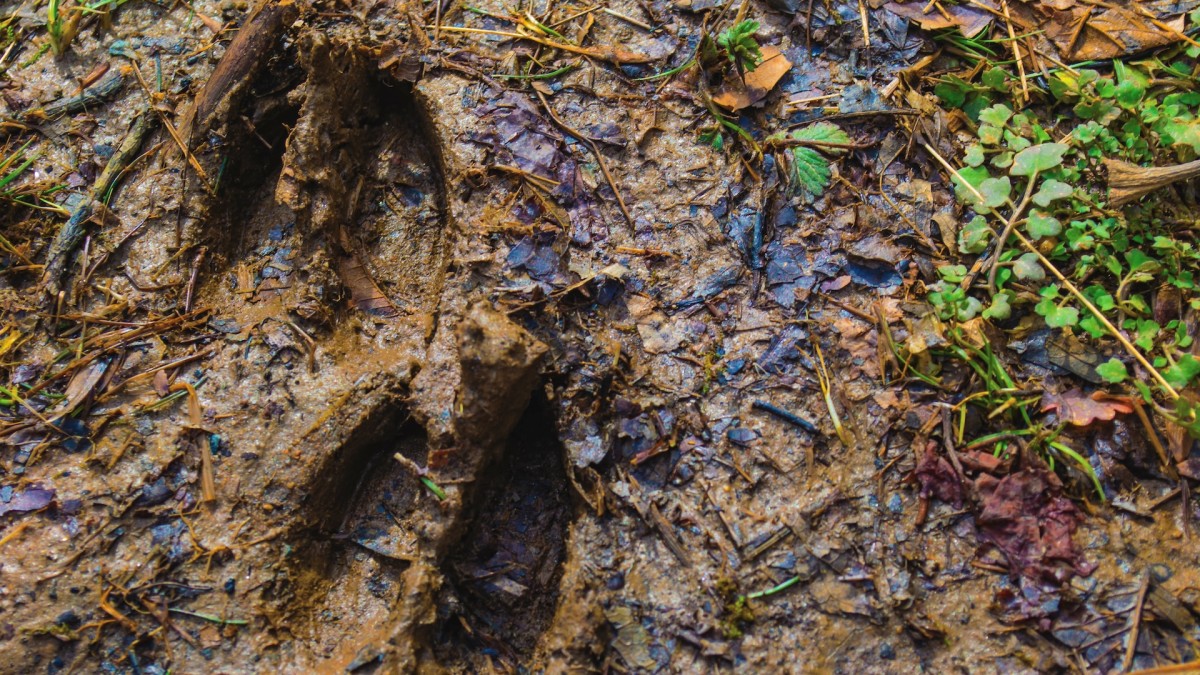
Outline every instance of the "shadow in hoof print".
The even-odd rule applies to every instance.
[[[486,303],[458,309],[451,322],[441,306],[448,265],[448,209],[437,132],[426,103],[409,85],[385,80],[367,51],[311,31],[289,39],[284,20],[274,41],[259,36],[259,71],[213,75],[225,94],[202,93],[192,128],[196,156],[207,166],[219,166],[220,183],[189,205],[212,269],[198,288],[197,303],[221,309],[216,325],[231,336],[214,360],[205,391],[215,415],[240,420],[222,431],[223,443],[242,453],[217,465],[220,474],[237,473],[237,461],[259,463],[235,488],[238,496],[228,515],[231,522],[247,504],[256,510],[251,528],[263,539],[281,534],[285,548],[244,554],[238,564],[278,570],[253,591],[288,636],[279,665],[319,669],[405,668],[434,659],[451,668],[473,669],[482,650],[512,664],[530,655],[554,608],[569,509],[555,427],[544,401],[527,409],[545,347]],[[447,382],[416,388],[413,378],[433,361]]]

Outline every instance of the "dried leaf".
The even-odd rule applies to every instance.
[[[736,111],[749,107],[762,100],[778,82],[791,68],[792,64],[777,47],[762,47],[762,62],[753,70],[745,73],[743,81],[737,78],[727,78],[720,91],[711,99],[717,104],[732,111]]]
[[[34,487],[27,489],[13,496],[6,502],[0,500],[0,516],[10,513],[23,513],[40,510],[51,504],[56,494],[54,490]]]
[[[52,414],[53,419],[57,419],[70,413],[91,394],[107,370],[109,362],[106,358],[94,362],[85,369],[76,372],[72,377],[64,393],[65,399]]]
[[[398,310],[377,285],[364,265],[357,256],[351,254],[339,257],[338,271],[343,282],[351,292],[352,301],[359,310],[378,317],[391,318],[398,315]]]
[[[1133,411],[1132,405],[1121,399],[1110,397],[1102,391],[1096,391],[1090,397],[1077,387],[1060,394],[1048,393],[1042,397],[1042,412],[1055,411],[1060,419],[1077,426],[1088,426],[1097,420],[1110,421],[1118,414],[1125,414]]]
[[[991,25],[992,16],[985,11],[971,6],[942,3],[935,8],[933,4],[920,1],[912,1],[904,3],[891,2],[884,6],[890,12],[915,22],[924,30],[936,30],[957,27],[964,36],[973,37]]]
[[[1078,510],[1062,493],[1062,482],[1044,466],[1032,466],[998,480],[986,473],[975,480],[976,488],[982,499],[983,509],[977,519],[980,538],[1000,550],[1006,556],[1011,571],[1032,580],[1059,585],[1077,574],[1087,576],[1095,567],[1087,562],[1072,537],[1082,517]]]

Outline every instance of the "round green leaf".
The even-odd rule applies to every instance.
[[[981,124],[986,124],[998,127],[1003,127],[1012,116],[1013,111],[1003,104],[997,104],[979,111],[979,120]]]
[[[1025,280],[1039,281],[1045,279],[1045,272],[1039,261],[1038,256],[1033,253],[1026,253],[1019,258],[1014,262],[1013,269],[1014,273],[1018,279]]]
[[[984,198],[983,206],[989,208],[995,208],[1004,204],[1010,199],[1012,188],[1010,179],[1006,176],[998,178],[993,178],[985,179],[979,186],[979,191]]]
[[[959,231],[959,250],[965,254],[976,254],[981,253],[986,249],[989,240],[993,233],[983,216],[976,216]]]
[[[1061,143],[1043,143],[1023,150],[1016,155],[1009,174],[1016,176],[1030,176],[1059,166],[1069,146]]]
[[[1046,237],[1054,237],[1061,233],[1062,227],[1060,221],[1040,210],[1035,209],[1031,211],[1026,223],[1026,228],[1031,238],[1036,241]]]
[[[972,144],[967,150],[964,156],[964,162],[971,167],[978,167],[983,163],[985,158],[982,146],[978,144]]]
[[[1065,183],[1053,179],[1049,179],[1042,182],[1037,192],[1033,195],[1032,200],[1037,205],[1043,207],[1047,207],[1054,201],[1070,197],[1073,193],[1073,188]]]

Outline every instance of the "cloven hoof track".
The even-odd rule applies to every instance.
[[[315,377],[334,383],[325,395],[330,402],[352,393],[364,366],[378,357],[360,341],[347,340],[354,313],[368,313],[409,350],[418,336],[425,340],[440,297],[446,265],[446,189],[428,112],[407,85],[381,81],[364,54],[311,35],[306,54],[285,54],[255,78],[239,110],[228,117],[224,147],[236,148],[224,165],[219,196],[208,210],[204,230],[215,266],[225,273],[210,275],[200,295],[246,324],[256,320],[277,344],[245,348],[244,360],[266,364],[265,389],[303,387],[303,341],[294,338],[279,309],[319,327],[310,339],[343,353]],[[306,499],[292,529],[292,584],[279,598],[305,647],[295,656],[304,661],[363,672],[379,664],[377,655],[404,590],[402,574],[415,560],[430,557],[422,548],[423,510],[438,506],[411,470],[392,458],[398,452],[421,466],[428,462],[428,439],[400,399],[377,396],[337,446],[320,448],[307,485],[292,493]],[[436,600],[438,614],[430,644],[441,665],[469,672],[495,657],[514,665],[529,656],[554,613],[569,510],[561,455],[547,403],[532,405],[519,422],[494,470],[473,491],[460,541],[438,565],[446,580]]]

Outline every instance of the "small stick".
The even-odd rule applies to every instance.
[[[629,23],[648,32],[653,32],[653,27],[645,23],[635,19],[629,16],[603,6],[599,11]]]
[[[871,47],[871,43],[868,24],[868,19],[865,4],[862,0],[858,0],[858,7],[865,46],[868,50]]]
[[[566,132],[589,147],[594,155],[601,170],[614,193],[621,211],[631,228],[636,229],[635,222],[627,208],[619,190],[606,165],[604,158],[593,140],[580,132],[565,124],[556,114],[543,94],[535,89],[535,93],[553,121]]]
[[[1004,14],[1005,22],[1011,43],[1014,56],[1017,64],[1023,95],[1022,99],[1028,102],[1030,97],[1026,73],[1023,62],[1023,57],[1012,24],[1011,16],[1007,0],[1001,0],[1002,7]]]
[[[1120,668],[1121,672],[1127,672],[1131,669],[1140,632],[1140,626],[1145,600],[1150,582],[1149,574],[1144,574],[1135,606],[1130,616],[1126,650]]]
[[[193,295],[200,268],[208,250],[207,246],[200,246],[191,267],[189,278],[185,290],[184,312],[190,312],[191,310]]]
[[[816,434],[819,433],[819,429],[812,423],[796,414],[776,406],[768,402],[760,400],[754,400],[751,407],[767,412],[808,432]]]
[[[118,150],[113,155],[94,184],[90,195],[74,212],[59,231],[47,254],[45,266],[41,282],[47,296],[52,297],[57,295],[61,289],[61,281],[69,259],[81,241],[84,233],[83,225],[91,217],[97,201],[107,202],[111,191],[127,166],[136,158],[142,142],[154,126],[155,118],[147,108],[135,119]]]

